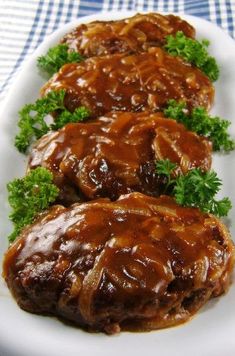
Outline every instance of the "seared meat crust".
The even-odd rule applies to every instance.
[[[195,34],[194,28],[188,23],[177,16],[171,15],[161,15],[157,13],[149,13],[147,14],[138,14],[132,17],[126,19],[114,21],[97,21],[80,25],[64,37],[61,42],[67,44],[70,50],[74,50],[86,57],[101,56],[108,54],[119,53],[132,53],[145,51],[150,47],[164,45],[166,36],[181,31],[188,37],[194,38]]]
[[[69,124],[57,132],[50,133],[40,139],[32,150],[29,162],[29,168],[33,169],[39,166],[43,166],[53,172],[55,182],[61,189],[60,201],[66,205],[79,199],[77,195],[80,191],[82,198],[88,200],[100,197],[108,197],[114,200],[122,194],[138,191],[149,195],[158,196],[164,192],[165,186],[165,180],[157,174],[154,161],[162,159],[169,159],[180,167],[175,173],[186,174],[190,169],[199,167],[206,172],[211,167],[211,144],[207,139],[187,130],[183,125],[178,123],[174,120],[164,118],[163,114],[112,112],[91,122],[83,123]]]
[[[165,107],[169,99],[184,100],[187,104],[189,109],[199,106],[209,109],[213,101],[214,93],[214,88],[208,77],[198,69],[178,57],[174,57],[169,55],[159,47],[154,48],[150,48],[148,52],[126,56],[125,54],[117,54],[100,57],[93,57],[79,63],[66,64],[46,83],[41,92],[43,96],[52,90],[66,90],[65,105],[72,112],[78,107],[82,105],[86,106],[90,110],[94,117],[99,116],[111,111],[129,111],[136,112],[145,110],[155,112]]]
[[[111,202],[107,199],[101,199],[87,203],[76,204],[67,209],[61,206],[55,206],[45,213],[33,224],[25,229],[6,253],[4,263],[4,275],[8,286],[21,308],[31,312],[51,314],[71,321],[82,327],[113,333],[123,330],[151,330],[181,323],[189,319],[209,298],[219,295],[228,289],[234,260],[234,248],[226,227],[215,217],[201,212],[195,208],[185,208],[177,205],[172,198],[164,196],[157,198],[148,197],[138,193],[122,196],[117,202]]]

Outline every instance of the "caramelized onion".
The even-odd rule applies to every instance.
[[[32,225],[27,227],[9,249],[4,259],[3,274],[11,291],[22,308],[35,313],[47,313],[64,318],[90,330],[97,330],[112,333],[122,330],[151,330],[179,324],[189,319],[209,298],[222,294],[229,287],[235,256],[235,250],[226,227],[213,216],[200,212],[198,209],[179,207],[172,198],[165,196],[156,199],[139,193],[124,195],[113,203],[108,199],[100,199],[86,203],[73,205],[68,208],[58,207],[52,208],[37,219]]]

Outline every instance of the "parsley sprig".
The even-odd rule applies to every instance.
[[[49,131],[58,129],[70,122],[77,122],[82,121],[86,119],[90,116],[90,111],[86,107],[82,106],[78,108],[72,113],[67,110],[64,105],[65,90],[60,90],[58,91],[52,91],[48,93],[45,97],[39,99],[33,104],[27,104],[20,110],[19,114],[20,118],[18,124],[20,130],[19,134],[15,138],[15,145],[20,152],[25,153],[27,149],[34,139],[38,139]],[[46,120],[46,116],[58,110],[58,114],[55,119],[53,124],[47,124]]]
[[[186,174],[173,177],[173,172],[178,166],[167,159],[165,160],[160,160],[156,162],[156,168],[157,174],[166,176],[168,181],[166,187],[166,189],[170,188],[171,193],[174,197],[177,203],[183,206],[192,207],[196,207],[205,212],[209,212],[220,217],[227,215],[232,206],[230,200],[226,197],[219,201],[215,199],[215,195],[219,192],[222,182],[214,171],[203,172],[200,168],[193,169]]]
[[[55,201],[59,193],[59,189],[53,184],[53,174],[44,168],[38,167],[23,178],[21,179],[15,179],[11,182],[7,184],[7,187],[9,195],[8,199],[12,210],[9,217],[14,225],[14,230],[10,236],[8,237],[10,242],[14,241],[24,227],[32,222],[38,213],[47,208],[52,203]]]
[[[169,100],[166,108],[164,111],[165,116],[174,119],[179,122],[183,123],[188,129],[195,132],[200,135],[207,137],[212,141],[213,145],[213,150],[216,151],[222,150],[226,152],[233,150],[235,147],[235,142],[230,136],[227,130],[231,123],[229,121],[222,119],[218,117],[214,117],[210,116],[204,108],[200,107],[192,109],[190,114],[186,109],[186,104],[183,102],[178,102],[173,99]]]
[[[77,52],[68,50],[68,46],[65,44],[60,44],[58,45],[53,47],[49,49],[46,55],[40,56],[37,61],[38,65],[39,68],[45,72],[47,72],[50,76],[57,72],[64,64],[69,63],[75,63],[84,60],[84,58]]]
[[[209,44],[209,40],[202,40],[201,42],[191,38],[186,37],[182,31],[178,31],[175,35],[170,35],[166,36],[166,44],[164,48],[173,56],[179,56],[196,66],[200,69],[208,76],[211,81],[216,81],[219,76],[219,69],[217,64],[215,58],[209,55],[207,51]]]

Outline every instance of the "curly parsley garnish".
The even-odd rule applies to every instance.
[[[177,167],[178,166],[167,159],[165,160],[160,160],[156,162],[156,168],[157,174],[167,176],[167,182],[166,189],[170,189],[171,193],[174,197],[177,203],[180,205],[188,207],[197,207],[204,212],[208,212],[218,216],[226,216],[231,208],[232,207],[231,202],[227,197],[220,200],[215,200],[215,196],[219,191],[222,184],[221,180],[219,179],[214,171],[203,172],[200,168],[193,169],[185,175],[179,175],[174,178],[172,174]]]
[[[200,42],[194,39],[186,37],[182,31],[178,31],[175,35],[170,35],[166,36],[166,44],[164,47],[170,55],[175,56],[180,56],[185,60],[191,63],[200,69],[208,76],[211,81],[216,81],[219,76],[219,69],[217,64],[215,58],[209,55],[206,48],[210,45],[208,40],[203,40]]]
[[[179,122],[183,123],[186,127],[188,129],[195,132],[200,135],[207,137],[212,141],[213,145],[213,150],[216,151],[222,150],[227,152],[233,150],[235,147],[235,141],[231,139],[231,138],[227,130],[231,123],[218,117],[214,117],[210,116],[204,108],[200,107],[192,109],[192,111],[190,114],[186,109],[186,104],[183,102],[178,102],[173,99],[168,101],[167,107],[164,111],[165,116],[174,119]]]
[[[68,50],[68,46],[65,44],[60,44],[56,46],[49,49],[46,55],[42,56],[39,57],[37,61],[38,65],[38,67],[49,74],[50,76],[57,72],[64,64],[69,63],[74,63],[83,61],[85,59],[77,52]]]
[[[48,93],[45,97],[39,99],[33,104],[28,104],[23,107],[19,113],[20,119],[18,123],[20,130],[19,134],[15,138],[15,145],[20,152],[25,153],[28,147],[32,142],[35,138],[38,139],[49,131],[52,130],[56,130],[71,122],[77,122],[82,121],[86,119],[90,116],[90,111],[86,108],[82,106],[78,108],[72,113],[67,110],[64,105],[65,90],[60,90],[58,91],[52,91]],[[54,121],[54,123],[49,125],[45,120],[47,115],[52,113],[58,110],[58,114]]]
[[[81,106],[81,107],[76,108],[74,112],[72,113],[67,110],[63,110],[51,126],[52,131],[53,130],[57,130],[69,123],[74,123],[83,121],[87,119],[90,115],[90,111],[85,107]]]
[[[21,179],[15,179],[11,182],[7,184],[7,187],[9,195],[9,203],[12,209],[9,217],[14,225],[14,230],[10,236],[8,237],[10,242],[14,241],[24,227],[32,222],[38,213],[42,211],[55,201],[59,193],[59,189],[53,184],[53,174],[43,167],[39,167],[30,172],[28,175]]]

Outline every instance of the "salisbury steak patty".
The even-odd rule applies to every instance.
[[[227,289],[234,261],[234,248],[225,226],[213,216],[201,212],[195,208],[184,208],[176,204],[172,198],[165,196],[156,199],[138,193],[122,196],[117,202],[111,202],[107,199],[101,199],[87,203],[76,204],[67,209],[61,206],[55,206],[45,213],[32,225],[26,228],[5,255],[4,266],[4,276],[11,291],[20,306],[27,311],[38,313],[49,313],[72,321],[80,326],[112,333],[122,330],[148,330],[165,327],[183,322],[190,317],[211,297],[220,295]]]
[[[50,91],[63,89],[66,91],[65,104],[68,109],[73,112],[77,107],[83,105],[90,109],[94,117],[102,115],[110,111],[157,111],[165,106],[169,99],[185,100],[189,108],[200,106],[209,109],[213,100],[214,94],[214,89],[209,79],[198,69],[178,57],[174,57],[169,55],[159,47],[154,48],[150,48],[147,53],[136,54],[128,56],[124,54],[117,54],[100,57],[94,57],[79,63],[65,64],[50,80],[42,89],[41,93],[44,95]]]
[[[82,193],[83,198],[90,200],[99,197],[108,197],[115,200],[122,194],[138,191],[146,194],[158,196],[165,191],[165,181],[156,173],[155,160],[168,159],[178,164],[177,174],[186,174],[190,169],[199,167],[206,172],[211,167],[211,144],[207,139],[187,130],[184,126],[171,119],[167,119],[161,114],[113,112],[92,122],[69,124],[57,132],[50,133],[41,138],[32,149],[29,164],[30,170],[42,165],[53,173],[55,182],[61,189],[60,201],[65,204],[78,199],[76,192]],[[70,194],[73,188],[75,194]]]
[[[150,13],[146,14],[138,14],[130,18],[114,21],[97,21],[80,25],[64,37],[61,42],[67,44],[70,50],[74,50],[87,57],[97,56],[116,53],[145,51],[152,46],[162,46],[165,42],[165,38],[167,35],[174,34],[178,31],[182,31],[186,36],[194,38],[195,34],[194,28],[188,23],[177,16],[171,15],[164,16],[156,13]]]

